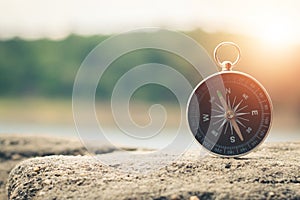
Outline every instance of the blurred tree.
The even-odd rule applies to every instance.
[[[74,80],[81,63],[91,50],[102,41],[109,37],[107,36],[93,36],[85,37],[74,35],[68,37],[59,41],[53,41],[46,39],[27,41],[17,38],[4,41],[0,41],[0,97],[11,96],[17,97],[26,96],[37,96],[70,98],[72,94],[72,89]],[[263,45],[258,40],[243,36],[221,33],[207,33],[200,30],[197,30],[186,33],[202,45],[207,50],[209,55],[211,55],[215,46],[222,41],[232,41],[238,43],[242,50],[242,59],[237,70],[245,72],[250,74],[259,80],[269,91],[275,103],[289,103],[294,104],[293,100],[300,95],[300,91],[296,83],[298,79],[300,60],[298,54],[300,47],[295,45],[287,50],[277,49]],[[161,63],[172,67],[177,70],[186,77],[190,81],[192,85],[196,85],[201,79],[192,66],[179,56],[164,51],[149,49],[144,49],[126,54],[114,61],[106,72],[104,78],[100,80],[96,98],[106,100],[110,97],[113,88],[117,80],[127,71],[136,66],[147,63]],[[175,99],[171,92],[166,92],[167,88],[157,86],[147,86],[147,90],[142,88],[136,93],[137,98],[146,99],[151,101]],[[293,91],[286,95],[281,95],[289,91]],[[127,45],[125,41],[120,45]]]

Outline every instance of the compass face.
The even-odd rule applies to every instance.
[[[263,142],[267,135],[270,128],[272,115],[272,106],[271,101],[266,91],[258,81],[248,75],[238,72],[221,72],[206,79],[199,84],[192,93],[188,106],[187,112],[190,129],[198,142],[208,150],[214,154],[222,156],[235,157],[243,155],[249,152]]]

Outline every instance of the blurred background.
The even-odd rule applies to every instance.
[[[72,0],[0,0],[0,133],[15,133],[50,134],[64,136],[76,136],[72,113],[72,90],[75,77],[81,63],[91,50],[102,41],[113,35],[134,29],[146,27],[156,27],[165,28],[185,33],[204,47],[210,56],[217,44],[223,41],[231,41],[237,43],[242,50],[242,58],[236,70],[248,73],[254,77],[264,85],[273,100],[274,108],[274,116],[273,127],[267,141],[285,141],[300,140],[300,88],[299,84],[300,64],[300,2],[296,0],[266,1],[253,0],[249,1],[229,1],[213,0],[209,1],[191,0],[166,0],[162,1],[154,0],[149,1],[133,0],[122,1],[112,0],[108,1],[90,0],[86,1]],[[115,61],[107,72],[108,78],[100,80],[96,96],[97,115],[109,115],[109,101],[115,82],[129,69],[140,64],[154,62],[172,66],[184,75],[195,85],[203,78],[195,74],[192,67],[183,59],[165,52],[147,49],[126,54]],[[173,94],[166,89],[157,85],[150,85],[140,89],[134,94],[137,104],[132,109],[133,119],[140,124],[146,124],[149,120],[146,112],[149,105],[162,102],[168,107],[168,124],[170,129],[177,124],[180,116],[176,99]],[[113,121],[108,117],[101,119],[109,126]]]

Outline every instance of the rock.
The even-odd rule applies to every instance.
[[[16,164],[25,159],[37,156],[60,155],[84,155],[88,154],[88,153],[84,146],[77,140],[73,138],[69,139],[65,138],[56,138],[49,136],[41,136],[9,134],[0,134],[0,199],[6,199],[7,196],[5,191],[5,187],[8,175],[11,170]],[[95,152],[100,153],[105,153],[114,151],[115,149],[111,147],[99,147],[95,148]],[[39,173],[40,167],[38,166],[34,166],[32,172]]]
[[[173,194],[172,196],[171,194],[170,200],[180,200],[180,197],[177,195]]]
[[[48,199],[117,199],[188,199],[192,200],[205,199],[300,199],[300,142],[280,143],[264,144],[256,151],[244,157],[236,159],[207,156],[200,158],[197,151],[189,151],[183,156],[175,160],[168,165],[147,173],[135,173],[136,164],[152,167],[157,163],[157,157],[148,158],[144,160],[126,161],[127,154],[117,152],[101,155],[97,157],[91,156],[50,156],[25,160],[15,167],[10,173],[7,187],[9,199],[33,199],[37,200]],[[114,167],[107,166],[98,161],[108,157],[115,159]],[[119,167],[126,165],[133,171],[119,171]],[[163,159],[167,159],[173,155],[164,154]],[[34,167],[40,167],[38,173],[34,171]],[[45,184],[45,180],[51,180],[51,184]]]
[[[82,144],[78,139],[70,138],[72,139],[66,138],[57,138],[49,136],[15,135],[10,135],[0,134],[0,146],[1,144],[0,153],[0,160],[3,161],[7,160],[25,158],[29,158],[37,156],[60,155],[82,155],[87,154],[86,148]],[[98,154],[111,152],[116,149],[112,147],[104,147],[96,148],[93,150]]]
[[[46,179],[43,183],[47,185],[50,185],[52,183],[50,179]]]
[[[33,170],[35,172],[36,172],[40,171],[40,167],[36,166],[38,167],[34,167]]]
[[[18,154],[13,154],[11,158],[13,160],[21,160],[22,158],[22,156]]]
[[[196,196],[192,196],[188,199],[191,200],[198,200],[200,199]]]

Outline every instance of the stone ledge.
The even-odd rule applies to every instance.
[[[18,163],[23,160],[34,157],[38,156],[61,155],[86,155],[90,153],[86,149],[77,138],[62,138],[50,136],[37,135],[17,134],[0,134],[0,200],[8,198],[5,191],[5,187],[9,173],[13,168]],[[111,152],[117,150],[112,147],[102,146],[99,147],[94,149],[94,153],[106,153]]]
[[[300,199],[300,141],[291,143],[274,143],[262,145],[257,151],[239,159],[230,159],[207,156],[201,160],[192,152],[188,152],[181,158],[174,161],[167,166],[147,174],[138,173],[122,172],[102,164],[92,156],[52,156],[29,159],[22,162],[11,171],[8,182],[8,199],[34,199],[38,200],[51,199],[159,199],[191,199],[195,200],[200,199]],[[148,159],[142,164],[150,166],[155,160]],[[115,156],[116,152],[100,156]],[[170,155],[164,155],[166,159]],[[128,165],[134,164],[129,162]]]

